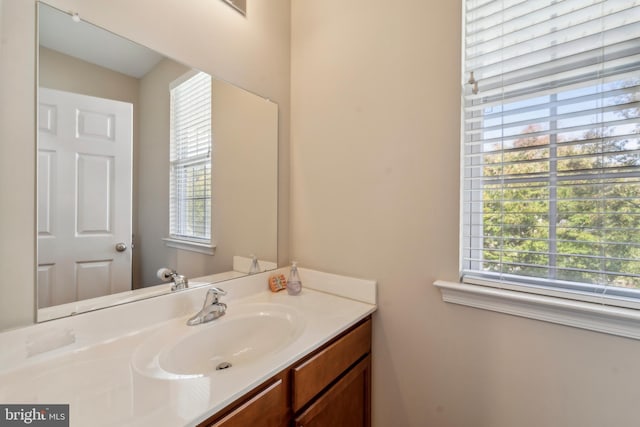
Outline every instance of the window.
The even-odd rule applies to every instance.
[[[191,241],[196,244],[210,244],[212,240],[211,231],[211,154],[212,148],[211,125],[211,78],[207,73],[200,72],[185,77],[174,83],[170,91],[170,240]]]
[[[465,0],[463,130],[463,159],[461,267],[464,282],[618,306],[640,308],[640,0]]]

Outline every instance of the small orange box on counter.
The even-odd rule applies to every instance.
[[[285,274],[277,274],[269,277],[269,286],[272,292],[277,292],[286,289],[287,281],[284,275]]]

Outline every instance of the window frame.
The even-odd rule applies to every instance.
[[[465,249],[464,227],[478,227],[466,219],[464,190],[465,158],[464,93],[461,93],[461,141],[460,164],[461,182],[459,223],[460,229],[459,244],[460,282],[438,280],[434,284],[441,292],[443,300],[447,302],[560,324],[636,339],[640,339],[640,298],[636,295],[634,300],[628,299],[624,288],[611,287],[604,293],[598,293],[586,288],[593,288],[598,285],[581,284],[574,282],[566,282],[566,286],[545,286],[544,279],[531,278],[531,280],[515,281],[502,278],[492,278],[488,275],[468,275],[463,277],[465,251],[473,251],[473,245]],[[465,9],[463,0],[462,25],[462,73],[465,74]]]
[[[208,130],[209,137],[208,154],[193,158],[172,159],[175,145],[173,106],[173,97],[172,93],[177,87],[200,74],[207,75],[211,82],[211,91],[213,84],[213,78],[208,74],[195,70],[191,70],[173,81],[169,86],[170,118],[170,129],[169,192],[169,224],[168,237],[162,239],[168,247],[213,255],[215,251],[215,247],[213,231],[213,197],[212,168],[213,132],[210,120]],[[184,184],[177,182],[178,178],[175,175],[175,168],[203,166],[208,172],[208,207],[204,223],[210,235],[203,238],[179,233],[175,231],[186,224],[177,224],[180,219],[176,217],[181,211],[179,205],[183,204],[185,199],[177,200],[179,191],[177,187]],[[209,100],[209,110],[213,108],[212,96]]]

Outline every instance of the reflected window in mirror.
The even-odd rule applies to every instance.
[[[170,94],[170,238],[180,240],[189,241],[210,246],[212,242],[211,223],[211,153],[212,149],[211,114],[211,76],[202,72],[188,74],[173,83]]]

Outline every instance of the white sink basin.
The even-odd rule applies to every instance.
[[[155,377],[170,378],[198,377],[206,375],[211,375],[225,365],[225,370],[249,365],[271,354],[276,353],[295,341],[301,334],[304,328],[304,319],[301,314],[290,307],[278,304],[265,303],[230,305],[225,315],[208,323],[194,326],[176,325],[160,331],[140,347],[134,356],[134,368],[144,374]]]

